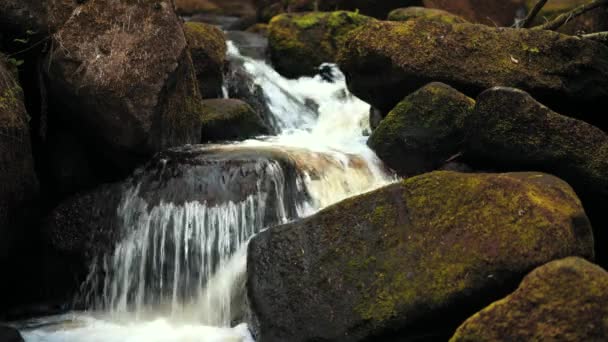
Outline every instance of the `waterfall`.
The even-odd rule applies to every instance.
[[[112,252],[98,257],[92,264],[90,274],[82,289],[82,299],[90,310],[54,318],[46,322],[49,328],[23,329],[26,341],[251,341],[246,324],[240,324],[246,315],[245,284],[247,242],[257,233],[266,228],[310,215],[325,207],[348,197],[377,188],[393,180],[366,144],[365,132],[369,130],[369,106],[348,93],[343,74],[333,65],[323,66],[332,76],[332,82],[320,76],[289,80],[282,77],[265,62],[242,56],[234,44],[229,43],[229,58],[233,64],[241,68],[247,79],[246,91],[259,97],[257,111],[263,111],[277,134],[237,143],[208,146],[192,146],[173,154],[201,156],[205,165],[191,162],[190,169],[173,169],[162,159],[159,167],[142,171],[131,179],[132,185],[123,195],[117,214],[122,237]],[[233,95],[235,84],[243,88],[243,81],[229,78],[223,89],[225,97]],[[238,183],[247,175],[255,178],[255,184]],[[56,327],[71,322],[68,328]]]

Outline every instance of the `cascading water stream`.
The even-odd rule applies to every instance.
[[[83,286],[83,299],[92,310],[87,313],[77,312],[32,323],[46,325],[42,328],[21,330],[28,341],[251,341],[246,325],[232,325],[242,321],[245,310],[246,245],[250,238],[262,229],[308,215],[345,198],[379,187],[391,180],[374,153],[366,147],[363,131],[367,131],[369,106],[348,93],[343,75],[334,66],[332,70],[334,82],[324,81],[321,77],[287,80],[262,61],[242,56],[234,45],[229,42],[229,58],[244,68],[255,86],[261,89],[277,135],[222,146],[196,147],[197,151],[218,153],[264,151],[283,156],[295,165],[297,177],[287,177],[284,165],[275,161],[260,162],[254,166],[261,176],[258,182],[244,197],[237,200],[217,201],[198,200],[175,203],[171,197],[152,202],[142,190],[140,184],[136,184],[123,194],[122,202],[117,212],[124,237],[110,254],[98,258],[92,265],[90,277]],[[231,177],[222,177],[216,181],[228,189],[233,181]],[[296,191],[286,191],[291,186]]]

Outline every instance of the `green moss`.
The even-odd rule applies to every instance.
[[[463,23],[467,22],[465,19],[453,14],[442,10],[422,7],[408,7],[406,8],[401,8],[391,11],[388,16],[388,20],[393,21],[405,21],[422,19],[427,20],[432,20],[450,24]]]

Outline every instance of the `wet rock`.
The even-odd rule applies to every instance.
[[[472,165],[502,170],[537,170],[551,173],[567,181],[579,194],[595,228],[598,255],[601,262],[608,260],[608,250],[604,247],[608,234],[604,227],[608,219],[605,214],[604,204],[608,198],[608,136],[601,130],[582,121],[560,115],[539,103],[528,94],[517,89],[497,87],[486,91],[478,97],[476,106],[466,125],[469,133],[465,156]]]
[[[165,147],[200,141],[200,131],[197,124],[200,117],[200,96],[197,90],[192,63],[180,21],[173,11],[172,1],[138,2],[119,0],[111,6],[95,1],[88,1],[79,6],[77,15],[73,15],[52,38],[52,46],[62,46],[50,51],[45,68],[50,95],[63,105],[62,119],[81,129],[89,132],[90,138],[98,147],[98,152],[108,158],[115,167],[124,169],[126,174],[135,166]]]
[[[435,20],[451,24],[456,23],[466,23],[467,21],[460,17],[449,12],[437,9],[421,7],[408,7],[396,9],[390,12],[388,16],[388,20],[393,21],[401,21],[403,22],[411,20],[422,19],[431,20]]]
[[[247,28],[247,30],[245,31],[249,32],[259,34],[265,37],[269,36],[268,35],[268,25],[269,24],[259,23]]]
[[[406,95],[433,81],[443,82],[472,97],[493,86],[515,86],[528,91],[541,102],[564,114],[580,116],[595,123],[604,120],[602,111],[608,100],[608,48],[598,43],[547,31],[499,28],[470,24],[457,24],[451,25],[434,21],[411,21],[406,23],[390,22],[371,22],[349,34],[339,56],[339,65],[346,75],[349,88],[354,95],[382,110],[389,111]]]
[[[203,101],[203,110],[205,114],[202,118],[202,136],[203,142],[233,141],[244,140],[257,136],[270,134],[270,130],[259,115],[246,103],[240,100],[234,99],[215,99]]]
[[[444,10],[453,13],[470,21],[480,23],[491,26],[511,26],[515,21],[516,17],[521,16],[524,5],[525,0],[423,0],[424,6],[426,7]]]
[[[433,172],[405,180],[370,193],[349,199],[330,207],[311,217],[262,232],[251,240],[248,253],[248,295],[254,317],[252,323],[260,341],[317,341],[412,340],[423,337],[429,340],[446,340],[466,317],[513,290],[524,275],[536,267],[555,259],[573,255],[593,258],[593,240],[590,224],[574,191],[564,182],[552,176],[540,173],[464,174],[449,172]],[[441,327],[437,323],[437,317],[441,317]]]
[[[449,159],[460,151],[465,141],[467,127],[465,125],[467,119],[473,110],[475,101],[445,84],[439,83],[431,83],[408,96],[402,101],[382,120],[369,139],[368,144],[385,163],[400,174],[410,176],[434,170],[440,167]]]
[[[188,22],[184,24],[184,31],[192,59],[200,93],[203,98],[222,98],[223,70],[226,57],[226,40],[223,32],[216,27],[202,23],[192,22]]]
[[[312,76],[316,74],[318,66],[326,62],[335,62],[338,48],[344,41],[346,34],[352,30],[374,19],[352,12],[339,11],[330,13],[318,12],[280,15],[272,19],[269,25],[269,50],[272,62],[277,71],[287,77],[294,78],[305,75]]]
[[[523,341],[527,340],[594,341],[608,340],[605,324],[608,314],[608,273],[603,269],[580,258],[571,257],[549,263],[536,269],[524,278],[518,289],[507,297],[490,305],[464,322],[450,341],[493,341],[503,340],[507,336],[512,340]]]
[[[19,331],[14,328],[0,325],[0,341],[7,342],[24,342],[24,341]]]
[[[370,127],[372,131],[376,129],[380,124],[386,115],[376,108],[372,107],[370,107]]]

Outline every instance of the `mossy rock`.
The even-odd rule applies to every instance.
[[[227,52],[226,39],[223,32],[215,26],[197,22],[188,22],[184,24],[184,31],[188,44],[194,67],[199,89],[203,98],[218,98],[222,97],[223,74],[223,70]]]
[[[253,315],[253,327],[259,339],[265,341],[323,341],[410,340],[424,335],[427,339],[447,340],[462,321],[490,303],[513,291],[526,273],[547,262],[572,255],[593,259],[593,240],[591,227],[579,200],[569,185],[555,177],[540,173],[470,174],[439,171],[407,179],[375,191],[346,200],[303,220],[270,229],[255,236],[249,244],[247,268],[248,295]]]
[[[292,14],[283,14],[273,18],[269,25],[269,50],[272,62],[278,72],[288,77],[293,78],[306,75],[311,76],[316,74],[320,65],[326,62],[335,62],[338,48],[344,41],[346,34],[355,28],[374,19],[352,12],[339,11],[330,13],[322,12],[316,12]]]
[[[576,34],[598,32],[608,30],[608,8],[599,7],[580,16],[569,20],[566,24],[559,28],[559,31],[568,34]],[[559,15],[566,13],[579,6],[590,3],[588,0],[552,0],[547,2],[534,20],[533,25],[539,25],[544,23],[549,20],[555,19]],[[534,7],[537,2],[536,0],[526,0],[526,7],[529,12]]]
[[[200,98],[190,54],[187,45],[181,21],[174,12],[172,2],[118,0],[109,5],[96,1],[87,1],[78,6],[78,15],[73,15],[51,38],[53,46],[62,46],[57,49],[50,49],[44,69],[50,95],[57,106],[61,106],[58,119],[89,133],[90,143],[118,169],[124,168],[126,174],[157,152],[167,147],[200,142]]]
[[[521,13],[524,8],[524,0],[423,0],[424,7],[444,10],[464,18],[471,22],[479,23],[490,26],[511,26],[514,22],[516,17]]]
[[[370,22],[348,34],[339,55],[339,65],[346,75],[349,88],[353,94],[377,108],[388,112],[404,97],[428,83],[435,81],[445,83],[472,97],[493,86],[515,86],[529,92],[543,103],[565,114],[581,116],[599,122],[603,120],[603,110],[608,104],[608,47],[595,42],[548,31],[498,28],[475,24],[447,24],[442,22],[417,20],[406,22]]]
[[[458,153],[464,142],[466,134],[465,123],[475,104],[474,100],[446,85],[441,83],[431,83],[408,96],[402,101],[382,120],[369,139],[368,144],[385,163],[401,175],[407,175],[411,176],[436,169],[445,163],[449,158]]]
[[[581,258],[571,257],[549,263],[536,269],[525,277],[518,289],[507,297],[494,303],[465,321],[452,338],[450,342],[469,341],[500,341],[506,339],[516,341],[608,341],[608,332],[605,325],[608,320],[608,272],[601,268]]]
[[[388,16],[388,20],[393,21],[399,21],[403,22],[411,20],[421,19],[441,21],[449,24],[458,23],[466,23],[467,21],[461,17],[445,11],[439,9],[435,9],[422,7],[417,7],[409,7],[396,9],[390,12]]]
[[[202,103],[204,114],[202,118],[202,136],[203,142],[233,141],[244,140],[257,136],[270,134],[270,130],[259,115],[246,103],[240,100],[234,99],[214,99],[210,100],[204,100]]]

